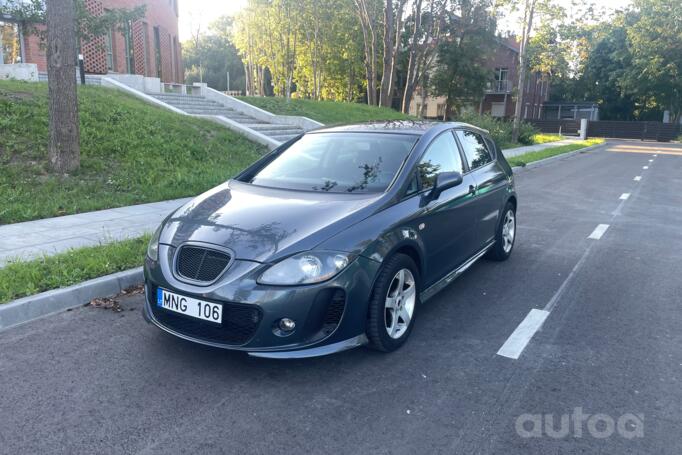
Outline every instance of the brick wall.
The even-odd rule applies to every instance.
[[[178,35],[177,0],[86,0],[86,6],[94,15],[106,9],[123,8],[130,9],[142,4],[147,6],[144,19],[135,22],[131,28],[133,61],[129,70],[126,55],[126,38],[118,29],[112,31],[113,73],[131,73],[149,76],[157,76],[154,36],[154,27],[158,27],[160,32],[161,78],[164,82],[184,82],[184,73]],[[83,43],[82,48],[86,72],[90,73],[105,74],[107,70],[105,37],[98,37],[91,42]],[[26,63],[37,63],[39,71],[43,72],[47,70],[45,51],[37,36],[25,36]]]

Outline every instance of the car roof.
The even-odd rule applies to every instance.
[[[365,132],[388,133],[419,135],[423,135],[428,132],[435,129],[442,130],[459,127],[465,127],[477,130],[487,134],[487,131],[469,124],[458,122],[444,122],[413,120],[396,120],[392,121],[387,121],[360,123],[327,127],[323,127],[310,132],[308,134],[335,132]]]

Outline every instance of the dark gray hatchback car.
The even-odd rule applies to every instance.
[[[366,344],[378,350],[391,351],[401,346],[411,333],[421,305],[483,256],[502,261],[510,256],[515,241],[517,200],[511,168],[486,131],[462,123],[389,122],[328,128],[307,133],[274,150],[234,178],[200,196],[173,212],[162,224],[150,242],[144,270],[146,282],[145,318],[165,331],[185,339],[217,347],[241,350],[260,357],[290,358],[323,355]]]

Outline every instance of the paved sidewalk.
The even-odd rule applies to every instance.
[[[506,158],[509,158],[532,152],[539,151],[559,146],[573,144],[581,141],[579,138],[570,138],[558,141],[539,144],[528,146],[519,147],[510,149],[504,149],[503,153]]]
[[[137,237],[154,230],[168,213],[191,199],[185,198],[175,200],[117,208],[0,226],[0,268],[13,259],[30,259],[61,252],[74,248],[97,245],[123,239]]]

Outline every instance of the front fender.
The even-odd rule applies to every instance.
[[[426,270],[425,249],[419,228],[420,216],[424,209],[419,205],[420,197],[412,197],[388,208],[348,228],[320,244],[315,248],[348,252],[363,256],[374,261],[381,263],[392,254],[402,248],[408,247],[415,251],[418,257],[418,264],[423,275]]]

